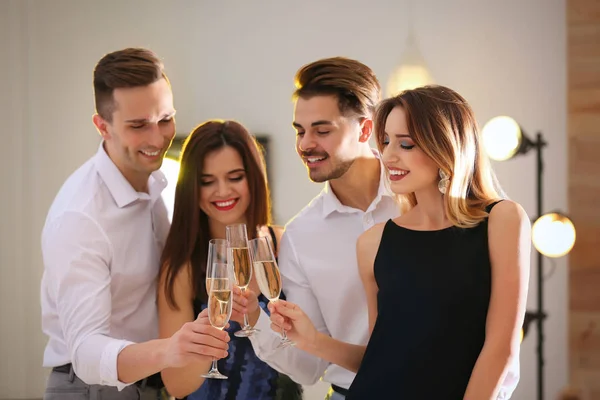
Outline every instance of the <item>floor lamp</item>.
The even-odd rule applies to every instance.
[[[492,119],[485,124],[482,133],[482,140],[485,151],[491,159],[499,161],[507,160],[519,154],[523,155],[534,149],[536,155],[536,212],[535,221],[532,227],[532,240],[537,253],[537,309],[533,311],[528,311],[525,318],[523,333],[527,333],[529,324],[535,321],[537,329],[537,400],[544,400],[544,322],[547,315],[544,308],[544,295],[543,266],[544,256],[555,258],[563,256],[569,253],[575,243],[575,229],[573,223],[563,214],[559,211],[543,214],[543,174],[544,170],[543,157],[543,149],[548,145],[544,139],[542,133],[537,133],[535,140],[529,138],[514,119],[506,116],[499,116]]]

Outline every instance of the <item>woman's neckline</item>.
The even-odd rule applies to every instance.
[[[438,229],[430,230],[424,230],[409,228],[405,226],[401,225],[400,225],[392,219],[388,220],[395,226],[398,228],[408,231],[412,232],[433,233],[447,231],[452,229],[455,228],[455,225],[451,225],[447,227]]]

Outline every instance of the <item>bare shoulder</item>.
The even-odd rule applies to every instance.
[[[490,212],[489,217],[490,225],[516,225],[521,226],[526,225],[530,225],[530,220],[527,214],[521,205],[511,200],[503,200],[494,206]]]
[[[191,274],[191,263],[188,261],[179,268],[177,274],[175,278],[177,280],[186,280],[190,278]],[[167,279],[167,274],[170,269],[167,261],[161,266],[159,274],[161,280]]]
[[[273,229],[274,232],[277,237],[280,237],[283,233],[285,229],[283,226],[279,225],[264,225],[257,228],[257,230],[258,234],[262,236],[266,236],[270,235],[270,231],[269,228]]]
[[[271,225],[269,226],[265,225],[257,229],[259,237],[260,236],[267,237],[271,237],[271,234],[269,228],[272,228],[277,244],[277,249],[274,249],[275,253],[278,253],[282,237],[285,230],[286,229],[282,226],[278,225]]]
[[[191,265],[189,262],[181,266],[173,278],[169,277],[165,267],[161,272],[161,278],[158,290],[157,300],[157,304],[159,327],[159,338],[169,338],[186,323],[195,320],[194,313],[193,302],[194,298],[193,287],[191,281]]]
[[[359,243],[368,244],[380,241],[386,223],[382,222],[377,224],[363,232],[359,237],[358,240]]]
[[[273,225],[271,226],[275,234],[276,239],[277,237],[278,242],[280,241],[285,229],[283,226],[279,225]]]
[[[192,267],[190,262],[186,262],[177,272],[174,278],[167,275],[168,269],[166,265],[161,268],[159,280],[159,285],[158,289],[160,294],[165,295],[167,280],[172,280],[172,291],[176,299],[184,299],[191,298],[193,294],[193,286],[191,278],[191,269]]]
[[[264,225],[257,228],[257,234],[262,237],[267,237],[272,238],[270,230],[272,228],[274,236],[276,242],[274,243],[275,247],[273,251],[276,257],[278,256],[282,239],[285,229],[283,226],[277,225]]]
[[[367,256],[372,256],[373,258],[376,253],[380,243],[381,239],[386,223],[382,222],[375,225],[364,232],[360,235],[357,241],[357,251]]]

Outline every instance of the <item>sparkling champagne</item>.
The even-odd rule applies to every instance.
[[[217,300],[220,302],[226,303],[230,302],[231,296],[231,291],[229,290],[217,290],[212,292],[212,296]]]
[[[252,274],[252,269],[248,247],[243,248],[230,248],[231,259],[233,263],[235,276],[237,285],[242,288],[246,288],[250,282]]]
[[[208,303],[209,313],[209,320],[212,326],[216,328],[223,329],[228,322],[232,311],[232,293],[230,289],[222,290],[216,290],[213,288],[210,293]]]
[[[217,290],[229,290],[229,280],[226,278],[213,278],[207,277],[206,280],[206,287],[207,295],[210,295],[211,285],[215,285],[214,289]]]
[[[264,296],[271,301],[274,301],[278,299],[281,291],[281,280],[278,268],[274,261],[257,261],[253,263],[256,275],[256,279],[259,287]]]

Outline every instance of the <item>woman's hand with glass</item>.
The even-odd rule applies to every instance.
[[[254,325],[258,318],[260,311],[257,294],[253,290],[249,289],[243,291],[238,287],[234,285],[233,292],[233,311],[230,320],[237,322],[242,326],[244,323],[244,315],[246,314],[250,325]]]
[[[248,246],[247,229],[246,225],[242,223],[226,226],[226,236],[227,238],[229,262],[232,264],[234,272],[236,285],[240,288],[242,293],[247,291],[252,278],[252,261]],[[242,330],[233,333],[237,337],[249,337],[260,331],[252,327],[249,322],[247,313],[243,313]]]
[[[221,330],[226,329],[232,312],[232,308],[234,277],[232,266],[227,262],[228,254],[227,241],[216,239],[209,241],[209,251],[207,263],[207,273],[206,282],[208,299],[207,306],[208,320],[213,327]],[[217,359],[215,358],[209,371],[202,376],[206,378],[217,379],[227,379],[227,377],[219,372],[217,364]]]

